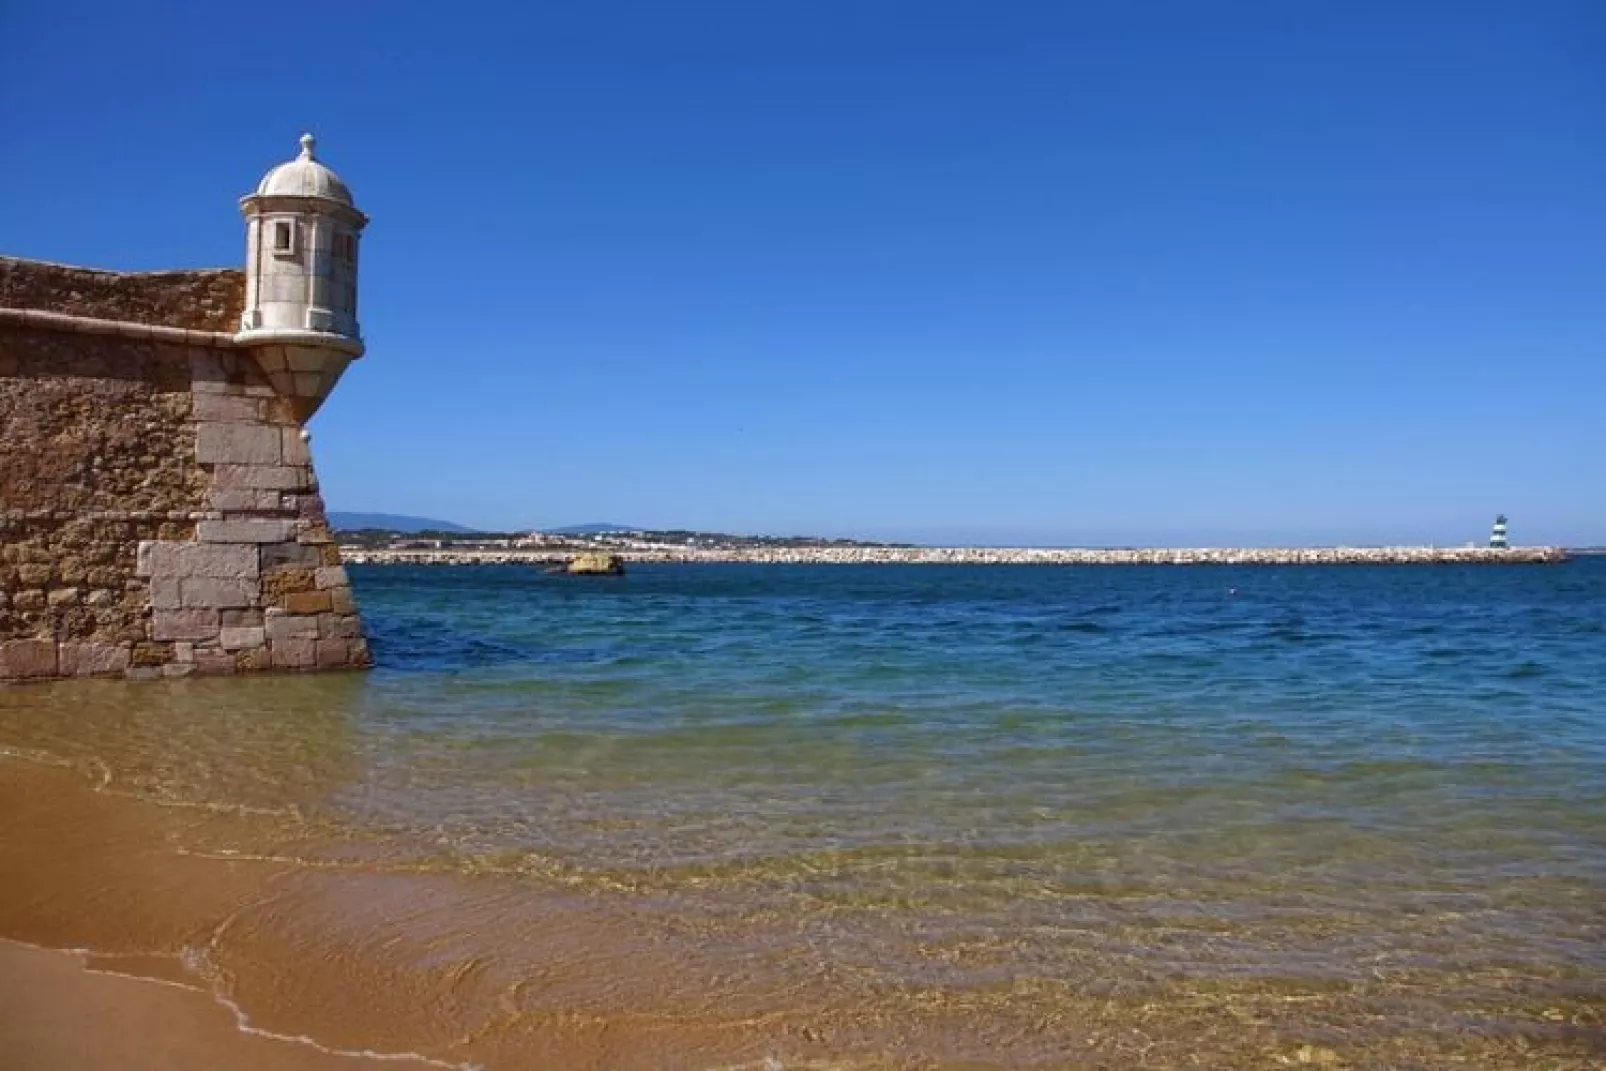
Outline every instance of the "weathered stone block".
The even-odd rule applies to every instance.
[[[321,520],[308,521],[304,520],[297,523],[296,531],[298,540],[306,544],[329,544],[334,543],[333,533],[325,521]]]
[[[59,675],[70,677],[86,676],[121,675],[129,666],[129,650],[116,645],[97,643],[63,643],[58,647]]]
[[[353,594],[348,586],[330,589],[331,611],[337,614],[355,614],[357,610]]]
[[[321,668],[334,668],[347,666],[350,662],[350,650],[349,643],[344,639],[326,639],[317,641],[316,650],[316,664]]]
[[[176,542],[155,542],[141,545],[140,554],[147,576],[180,577],[194,577],[203,576],[230,579],[255,579],[259,574],[259,556],[255,545]]]
[[[26,679],[52,677],[58,675],[58,650],[55,640],[37,639],[26,639],[0,642],[0,679]]]
[[[134,667],[152,667],[161,666],[173,660],[172,644],[168,643],[139,642],[133,645],[130,654],[130,664]]]
[[[319,548],[302,544],[293,540],[277,544],[265,544],[262,548],[262,567],[264,572],[282,566],[316,569],[323,563]]]
[[[295,465],[311,465],[311,458],[308,442],[302,438],[302,429],[292,426],[282,427],[281,457],[284,463]]]
[[[189,664],[195,661],[195,647],[193,642],[174,642],[174,661],[181,664]]]
[[[264,602],[280,604],[285,596],[294,592],[306,592],[316,590],[315,571],[311,568],[296,567],[280,569],[262,574],[262,593]]]
[[[221,612],[220,621],[223,628],[262,627],[264,620],[264,615],[261,609],[252,608],[248,609],[225,609]]]
[[[316,640],[307,639],[287,639],[273,644],[271,649],[272,663],[275,668],[303,669],[316,667],[317,661]]]
[[[257,602],[259,587],[254,581],[200,577],[184,579],[181,583],[183,608],[206,608],[217,609],[250,607]]]
[[[218,611],[209,609],[181,609],[177,610],[158,610],[153,613],[151,624],[151,638],[158,641],[205,640],[215,639],[219,632]]]
[[[76,588],[59,588],[48,592],[47,597],[47,605],[53,608],[62,608],[77,605],[80,600],[80,591]]]
[[[263,646],[266,641],[266,629],[260,627],[224,627],[219,630],[219,645],[226,650],[232,651]]]
[[[274,464],[270,465],[220,465],[213,470],[213,487],[220,489],[256,489],[286,491],[296,491],[304,489],[310,485],[310,469],[306,467]]]
[[[190,388],[197,393],[214,393],[231,392],[235,389],[230,382],[223,356],[215,350],[198,347],[189,350],[187,355],[191,378]]]
[[[203,649],[195,652],[194,668],[197,674],[208,675],[228,675],[236,672],[236,657],[228,652],[210,649]]]
[[[191,676],[195,671],[196,666],[192,663],[184,663],[175,662],[164,665],[161,669],[162,676],[166,678],[181,678]]]
[[[262,503],[264,494],[277,497],[277,492],[264,492],[252,489],[213,489],[208,493],[207,506],[212,509],[227,512],[252,511],[267,508],[276,508],[276,506],[263,507]]]
[[[318,625],[316,616],[294,616],[286,615],[268,616],[265,620],[266,635],[270,643],[275,645],[292,640],[316,640],[319,635]]]
[[[181,577],[173,576],[153,577],[150,583],[150,601],[153,609],[162,610],[173,610],[183,608]]]
[[[272,652],[267,646],[238,651],[234,655],[235,665],[238,672],[255,672],[264,671],[272,668]]]
[[[46,563],[30,563],[19,564],[16,568],[19,581],[23,586],[32,587],[42,587],[50,583],[52,576],[52,571],[50,565]]]
[[[362,638],[361,620],[353,615],[330,614],[319,615],[320,629],[320,638],[340,638],[347,639]]]
[[[234,423],[202,423],[197,425],[196,440],[196,459],[200,464],[260,465],[267,466],[278,465],[281,461],[281,428],[269,425]]]
[[[47,596],[43,590],[31,589],[14,592],[11,598],[12,608],[19,611],[28,611],[43,610],[47,604]]]
[[[349,585],[349,579],[344,568],[339,566],[333,567],[319,567],[315,573],[315,582],[318,589],[322,590],[340,587],[345,587]]]
[[[198,421],[238,422],[253,424],[260,422],[262,414],[262,403],[257,399],[235,395],[211,393],[198,393],[193,396],[192,415]]]
[[[293,424],[297,422],[296,410],[293,399],[276,396],[264,401],[265,411],[264,418],[267,422],[282,425]],[[279,367],[283,368],[282,361]]]
[[[290,614],[315,614],[331,612],[332,607],[329,592],[296,592],[285,595],[280,603]]]
[[[203,521],[198,524],[197,531],[198,539],[205,543],[278,543],[290,538],[294,530],[294,522],[289,520],[230,520],[226,521]]]

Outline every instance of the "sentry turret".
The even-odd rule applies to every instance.
[[[245,305],[236,342],[252,351],[279,394],[293,401],[298,419],[304,421],[320,406],[350,362],[365,352],[356,310],[360,234],[369,220],[355,205],[347,185],[316,157],[313,135],[302,135],[299,156],[268,171],[254,192],[239,201],[248,226]]]

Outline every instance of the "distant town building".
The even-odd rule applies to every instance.
[[[1499,514],[1495,519],[1489,540],[1489,546],[1494,549],[1508,549],[1507,518],[1504,514]]]

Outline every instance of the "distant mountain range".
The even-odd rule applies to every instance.
[[[460,533],[476,533],[484,530],[464,526],[450,521],[405,515],[382,513],[332,511],[327,514],[330,526],[338,530],[354,531],[368,529],[410,534],[425,531]],[[582,524],[563,527],[540,529],[548,534],[577,536],[621,532],[639,531],[637,527],[600,522]],[[528,530],[515,528],[509,531],[521,531]]]
[[[350,512],[329,512],[327,516],[330,526],[335,529],[351,531],[365,529],[372,529],[402,533],[412,533],[427,531],[469,533],[477,530],[448,521],[411,516],[382,513]]]
[[[585,524],[561,527],[540,529],[545,533],[555,535],[591,535],[616,532],[627,532],[640,531],[640,527],[614,524],[603,522],[594,522]]]

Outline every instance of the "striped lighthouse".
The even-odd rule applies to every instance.
[[[1499,514],[1495,519],[1490,535],[1489,546],[1494,549],[1508,549],[1507,520],[1505,514]]]

